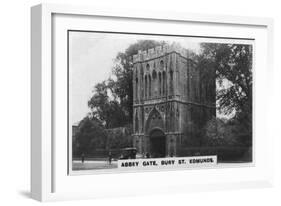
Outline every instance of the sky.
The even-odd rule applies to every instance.
[[[174,37],[128,34],[112,34],[106,33],[84,32],[78,32],[70,32],[69,37],[69,68],[70,98],[71,104],[70,108],[71,124],[75,124],[85,117],[90,110],[87,104],[88,101],[92,95],[93,88],[95,84],[107,79],[110,77],[114,60],[118,52],[124,52],[128,46],[140,40],[150,40],[165,41],[169,43],[175,42],[179,43],[183,47],[191,50],[197,53],[201,50],[199,44],[194,38],[186,37]]]

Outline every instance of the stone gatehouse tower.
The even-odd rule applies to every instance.
[[[165,45],[144,51],[139,51],[138,54],[133,56],[133,93],[134,97],[133,108],[133,143],[139,153],[148,154],[152,157],[185,156],[184,151],[191,147],[200,146],[200,137],[197,132],[204,127],[207,121],[216,115],[215,102],[215,72],[210,68],[207,75],[203,71],[209,68],[200,68],[189,56],[188,51],[176,45]]]

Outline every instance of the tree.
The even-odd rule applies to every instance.
[[[76,140],[75,144],[78,145],[77,150],[78,151],[74,151],[74,154],[79,155],[83,153],[86,155],[90,154],[95,150],[99,148],[105,148],[106,144],[107,136],[104,126],[98,120],[93,117],[86,116],[82,121],[81,120],[78,126],[78,131],[76,135],[75,142]]]
[[[204,137],[204,144],[208,146],[238,146],[240,143],[238,137],[240,135],[241,131],[239,131],[239,124],[230,120],[215,118],[215,117],[210,120],[207,123],[205,127],[205,131],[206,133]]]
[[[220,111],[225,114],[229,114],[235,111],[237,117],[243,113],[251,116],[252,110],[252,45],[234,44],[226,44],[206,43],[202,43],[201,46],[202,50],[202,54],[204,58],[210,60],[212,65],[216,70],[216,77],[219,88],[220,87],[217,91],[217,99]]]
[[[132,147],[133,144],[131,136],[132,130],[133,129],[129,126],[128,125],[125,129],[124,127],[120,128],[108,129],[107,132],[108,136],[107,141],[107,147],[109,150],[112,149],[120,149],[128,147]]]
[[[116,99],[111,100],[108,94],[108,90],[110,89],[106,81],[101,82],[103,83],[99,83],[95,85],[94,94],[91,98],[88,103],[89,107],[91,108],[93,117],[97,119],[104,124],[105,128],[108,128],[119,127],[125,124],[126,122],[126,116],[119,103]]]
[[[202,52],[201,57],[202,61],[208,61],[207,66],[215,68],[217,87],[216,91],[217,109],[225,115],[234,114],[234,115],[227,125],[228,130],[232,124],[231,134],[235,134],[241,144],[252,145],[252,45],[235,44],[201,43]]]

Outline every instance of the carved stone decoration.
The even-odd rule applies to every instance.
[[[145,107],[145,112],[147,115],[150,111],[149,107]]]
[[[160,110],[160,106],[158,105],[156,105],[156,108],[159,112]]]
[[[146,115],[150,113],[153,108],[154,107],[148,106],[146,106],[144,110],[145,110],[145,113]]]
[[[150,113],[148,118],[146,122],[146,124],[145,133],[147,134],[154,128],[161,128],[164,132],[164,122],[161,115],[157,109],[155,107]]]

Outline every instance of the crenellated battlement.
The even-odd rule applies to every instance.
[[[162,46],[158,46],[154,48],[149,49],[144,51],[140,50],[139,49],[138,54],[134,55],[133,56],[133,63],[150,60],[150,59],[154,59],[162,56],[168,53],[175,52],[179,53],[182,56],[188,58],[189,53],[187,49],[182,48],[180,45],[176,44],[168,45],[166,44]]]

